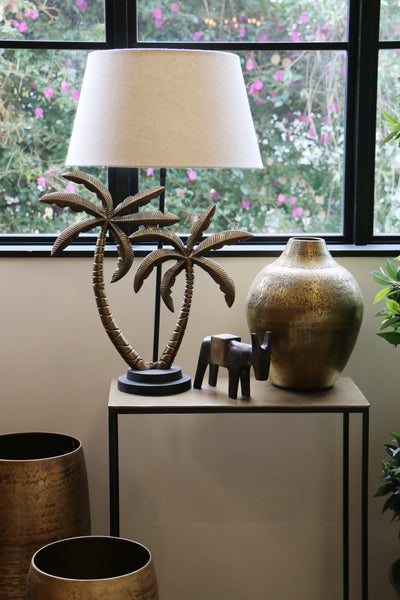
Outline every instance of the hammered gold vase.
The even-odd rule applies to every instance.
[[[84,536],[58,541],[43,547],[33,556],[29,570],[26,596],[26,600],[158,600],[157,586],[152,556],[146,547],[134,541],[122,538],[103,536]]]
[[[271,331],[271,348],[270,379],[273,384],[280,387],[299,390],[317,390],[331,387],[344,368],[355,345],[361,324],[363,312],[363,299],[358,285],[352,274],[333,259],[323,238],[290,238],[281,256],[258,274],[251,285],[247,299],[247,318],[250,332],[256,332],[261,341],[267,330]]]
[[[86,469],[81,441],[67,435],[55,433],[30,432],[0,435],[0,600],[22,600],[25,594],[28,571],[32,556],[38,549],[52,541],[67,537],[90,534],[91,530],[88,485]]]

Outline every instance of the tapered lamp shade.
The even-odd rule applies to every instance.
[[[94,51],[89,54],[67,158],[66,165],[123,167],[228,168],[261,168],[262,164],[238,55],[225,52],[186,50],[144,49]]]

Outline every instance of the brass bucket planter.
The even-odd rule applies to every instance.
[[[20,600],[24,597],[29,566],[32,556],[38,549],[52,541],[73,536],[90,534],[91,530],[87,475],[82,446],[79,440],[64,434],[31,432],[0,435],[0,600]]]
[[[158,596],[156,580],[152,557],[148,549],[139,543],[122,538],[103,536],[88,536],[62,540],[43,547],[33,556],[28,577],[26,600],[98,600],[157,600]]]

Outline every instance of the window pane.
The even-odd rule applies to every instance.
[[[374,234],[388,234],[393,233],[398,234],[400,227],[400,154],[398,142],[391,141],[380,148],[380,143],[390,132],[386,121],[382,115],[382,109],[399,120],[399,99],[395,97],[400,94],[400,86],[399,82],[400,72],[399,62],[400,50],[383,50],[380,54],[378,77],[377,124],[377,139],[375,173],[375,195]]]
[[[400,17],[399,4],[398,0],[381,0],[380,5],[380,40],[400,40]]]
[[[344,119],[345,57],[342,52],[247,52],[241,54],[242,65],[265,168],[258,170],[172,170],[168,171],[167,208],[181,217],[180,229],[188,232],[192,220],[215,199],[219,207],[213,221],[214,230],[236,227],[244,228],[254,233],[272,234],[287,233],[342,233],[342,210]],[[156,184],[158,175],[150,170],[142,172],[142,187]]]
[[[17,50],[4,50],[0,51],[0,225],[0,233],[54,233],[77,217],[57,208],[46,207],[37,201],[43,194],[50,191],[67,190],[67,181],[59,176],[65,169],[64,164],[86,60],[86,52],[71,51]]]
[[[139,24],[139,39],[150,41],[248,41],[344,41],[347,35],[347,0],[305,0],[298,2],[287,0],[251,0],[240,2],[225,2],[225,0],[210,0],[203,2],[196,0],[182,0],[175,2],[168,0],[138,0]]]
[[[35,40],[59,40],[82,41],[104,41],[105,37],[104,16],[104,0],[98,0],[56,0],[51,0],[47,2],[34,3],[23,0],[12,0],[0,3],[0,39]]]

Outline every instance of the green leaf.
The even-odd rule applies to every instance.
[[[388,343],[397,347],[398,344],[400,344],[400,332],[380,332],[376,334],[382,338]]]
[[[383,272],[378,271],[374,271],[370,273],[375,282],[380,284],[382,285],[393,284],[393,280]]]
[[[396,268],[394,264],[390,259],[386,259],[386,268],[388,275],[394,279],[397,279],[397,272]]]
[[[393,314],[400,314],[400,304],[394,300],[389,298],[386,301],[386,305],[389,311]]]
[[[374,300],[374,304],[378,302],[384,298],[391,292],[392,288],[390,287],[384,287],[386,288],[382,288],[376,295]]]
[[[392,492],[393,490],[393,484],[391,483],[386,483],[381,486],[378,489],[374,495],[374,497],[380,497]]]

